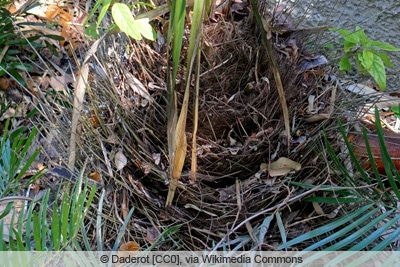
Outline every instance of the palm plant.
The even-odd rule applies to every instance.
[[[374,154],[365,129],[363,129],[363,138],[365,143],[371,170],[365,170],[361,161],[354,152],[354,147],[347,139],[347,134],[339,121],[341,134],[350,157],[357,171],[354,176],[345,167],[325,135],[325,142],[328,153],[335,166],[334,172],[340,181],[340,185],[336,186],[323,185],[320,190],[327,194],[322,197],[309,197],[304,200],[319,203],[331,203],[350,208],[340,218],[282,244],[278,249],[285,249],[312,241],[311,245],[304,247],[305,251],[338,251],[342,250],[357,251],[364,250],[379,251],[389,249],[398,239],[400,232],[399,222],[400,216],[398,205],[400,194],[398,183],[400,179],[399,173],[389,154],[385,141],[378,110],[375,109],[376,126],[380,153],[386,175],[384,178],[378,170],[376,153]],[[310,189],[315,186],[298,183],[294,184]]]
[[[12,131],[8,131],[10,119],[6,121],[0,147],[2,156],[0,160],[0,251],[8,250],[29,251],[34,249],[39,251],[46,250],[61,250],[69,247],[80,248],[77,237],[96,191],[94,186],[90,190],[86,184],[81,188],[79,181],[73,186],[67,185],[63,189],[64,193],[60,200],[50,201],[50,189],[46,190],[33,199],[18,194],[22,189],[26,189],[43,175],[42,171],[37,172],[24,182],[24,178],[39,153],[39,148],[32,152],[29,151],[37,132],[36,128],[32,129],[28,135],[24,133],[26,127],[20,127]]]

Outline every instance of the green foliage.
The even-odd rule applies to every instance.
[[[32,71],[33,69],[32,65],[21,61],[19,56],[26,54],[24,50],[33,48],[35,49],[45,47],[50,48],[50,51],[57,53],[49,42],[46,41],[42,44],[40,37],[47,37],[56,40],[60,40],[61,36],[47,35],[43,35],[38,32],[30,30],[28,36],[28,31],[23,30],[23,26],[36,25],[34,26],[45,25],[44,23],[25,22],[17,23],[20,29],[16,30],[13,21],[13,17],[9,10],[4,7],[11,2],[9,1],[0,1],[0,77],[6,74],[12,76],[21,86],[26,86],[25,81],[19,73],[21,71]],[[22,14],[19,14],[20,17]]]
[[[394,112],[394,116],[398,119],[400,119],[400,103],[399,106],[391,107],[391,111]]]
[[[152,18],[146,17],[139,19],[133,17],[131,9],[128,5],[121,3],[114,3],[111,9],[111,12],[115,25],[110,25],[109,29],[113,29],[117,26],[120,30],[136,40],[141,40],[142,36],[149,40],[155,40],[155,32],[149,22]],[[98,0],[95,5],[84,24],[85,26],[93,16],[96,11],[101,7],[99,15],[96,23],[89,26],[85,29],[85,34],[96,39],[100,36],[99,35],[98,29],[101,23],[110,7],[112,0]],[[137,2],[136,5],[148,5],[142,2]]]
[[[25,127],[21,127],[11,132],[8,131],[10,120],[8,119],[5,124],[3,135],[0,141],[1,156],[0,161],[0,198],[16,193],[18,191],[18,187],[22,178],[26,173],[33,162],[39,153],[38,149],[29,155],[28,149],[31,147],[33,140],[37,132],[36,128],[32,129],[29,135],[24,133],[26,129]],[[37,173],[30,179],[29,183],[39,178],[41,174]]]
[[[13,50],[9,49],[11,45],[21,45],[26,44],[26,40],[21,40],[18,36],[14,31],[14,26],[11,20],[11,13],[3,6],[7,4],[7,1],[1,1],[0,4],[0,62],[0,77],[4,75],[7,72],[15,77],[20,83],[24,84],[24,80],[18,73],[19,70],[25,71],[33,68],[30,65],[21,63],[17,56],[21,52],[17,50]]]
[[[153,29],[149,23],[149,18],[138,19],[134,19],[132,15],[131,11],[127,5],[119,3],[115,3],[112,8],[112,15],[115,22],[118,27],[124,32],[136,40],[141,40],[142,36],[149,40],[155,40],[155,33]]]
[[[39,171],[24,184],[22,179],[39,153],[39,149],[29,151],[37,132],[36,128],[31,129],[30,134],[26,134],[26,127],[21,127],[9,132],[10,118],[5,124],[3,135],[0,141],[1,156],[0,161],[0,208],[0,251],[8,250],[29,251],[33,249],[40,251],[55,250],[62,250],[69,246],[74,246],[84,219],[95,194],[95,187],[88,189],[86,183],[82,189],[79,181],[70,189],[71,185],[66,185],[63,189],[62,198],[51,203],[50,199],[58,198],[52,194],[48,189],[40,198],[29,201],[29,198],[15,196],[18,192],[31,184],[43,174]],[[36,208],[40,200],[40,208]],[[9,227],[4,224],[8,224],[15,227]],[[9,229],[8,233],[4,229]]]
[[[325,141],[328,153],[334,163],[333,171],[340,180],[340,185],[335,187],[324,185],[319,190],[324,192],[324,197],[310,197],[305,201],[334,204],[351,205],[350,209],[352,211],[345,214],[340,218],[282,244],[278,249],[284,249],[302,244],[309,240],[318,240],[305,248],[306,251],[315,250],[337,251],[342,250],[349,250],[353,251],[366,250],[382,251],[387,248],[398,239],[400,232],[398,222],[400,218],[400,210],[397,204],[400,198],[400,192],[399,188],[400,176],[386,148],[378,110],[375,108],[376,125],[380,151],[385,170],[387,183],[390,185],[391,191],[389,191],[382,175],[378,172],[365,129],[363,129],[364,140],[371,165],[371,171],[365,171],[359,160],[354,153],[345,131],[340,123],[340,130],[349,153],[349,157],[357,170],[357,174],[351,174],[342,163],[325,136]],[[310,189],[316,186],[297,183],[292,184]]]
[[[78,240],[78,235],[80,232],[86,215],[94,197],[96,189],[94,185],[90,190],[85,183],[82,189],[78,181],[72,188],[68,184],[63,190],[63,195],[61,200],[57,200],[51,204],[51,191],[47,190],[41,198],[39,211],[36,204],[39,203],[39,199],[35,199],[32,203],[23,202],[23,207],[17,212],[13,210],[14,213],[11,221],[11,225],[16,225],[15,229],[10,230],[10,234],[8,244],[4,240],[2,222],[0,220],[0,250],[9,250],[28,251],[32,250],[41,251],[61,251],[69,249],[81,250]],[[1,205],[2,199],[0,200]]]
[[[382,50],[391,52],[400,51],[400,49],[389,44],[379,41],[370,40],[365,33],[358,25],[355,32],[351,32],[347,30],[335,28],[331,28],[330,30],[338,32],[343,39],[343,47],[345,55],[338,64],[341,71],[351,71],[351,64],[350,59],[352,58],[355,60],[357,68],[360,74],[364,75],[368,73],[372,76],[382,90],[386,90],[386,76],[385,65],[389,67],[393,66],[386,53],[379,52]]]

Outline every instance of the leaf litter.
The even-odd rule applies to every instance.
[[[60,42],[57,48],[68,58],[69,66],[61,66],[62,71],[49,69],[55,74],[46,76],[33,98],[43,114],[54,114],[35,119],[43,129],[38,145],[48,142],[37,160],[49,166],[68,165],[68,141],[74,135],[78,153],[74,165],[79,169],[84,165],[95,181],[100,182],[107,188],[106,212],[113,210],[124,218],[103,217],[105,239],[110,248],[115,240],[115,225],[127,216],[127,211],[134,207],[133,219],[127,226],[126,248],[120,250],[137,250],[153,244],[161,231],[173,225],[183,225],[172,237],[179,242],[166,241],[156,247],[161,250],[182,249],[192,250],[215,249],[214,244],[236,246],[226,238],[247,240],[240,245],[245,249],[273,249],[272,244],[279,244],[281,237],[294,236],[310,228],[314,221],[307,218],[316,210],[314,205],[304,206],[296,197],[305,193],[290,185],[290,181],[322,183],[329,169],[321,150],[320,137],[323,126],[330,133],[335,131],[334,119],[339,114],[346,114],[348,105],[354,105],[354,100],[342,101],[350,96],[348,92],[336,90],[340,86],[325,56],[309,49],[305,43],[318,40],[324,29],[301,29],[293,14],[284,12],[295,7],[265,6],[262,13],[273,22],[274,52],[277,58],[291,122],[291,137],[288,143],[278,94],[271,66],[260,39],[248,5],[238,0],[230,7],[223,1],[225,7],[218,6],[212,20],[204,25],[202,47],[199,106],[199,123],[196,139],[197,170],[195,183],[191,180],[189,163],[193,126],[193,103],[189,103],[186,131],[187,148],[181,177],[177,184],[177,193],[172,206],[164,207],[168,189],[170,163],[168,157],[167,137],[165,32],[162,26],[157,31],[158,40],[153,43],[145,40],[134,42],[122,34],[105,37],[86,59],[89,76],[85,78],[84,95],[75,133],[70,132],[72,95],[66,83],[76,86],[76,75],[69,68],[77,69],[70,52],[88,49],[67,21],[73,18],[65,13],[65,9],[55,6],[37,13],[36,16],[58,21],[61,26],[51,33],[78,39],[66,51]],[[185,68],[181,65],[178,74],[178,103],[182,103],[184,88],[179,88],[185,79]],[[323,205],[317,214],[328,214],[336,209],[332,206]],[[6,93],[2,93],[7,101],[18,107]],[[189,38],[186,31],[183,42],[185,50]],[[274,214],[279,217],[279,224],[273,223]],[[96,228],[95,224],[91,222],[85,227]],[[40,68],[47,66],[44,61],[39,63]],[[2,121],[11,116],[4,113]],[[86,15],[80,12],[81,22]],[[33,111],[32,103],[26,112]],[[256,236],[257,242],[252,241],[251,236]]]

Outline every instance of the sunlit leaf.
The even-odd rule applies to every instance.
[[[373,63],[374,54],[371,52],[365,49],[361,52],[363,53],[358,54],[361,62],[365,69],[370,69]]]
[[[144,18],[144,19],[135,20],[133,25],[132,27],[136,28],[140,31],[141,35],[147,39],[152,41],[155,40],[156,37],[152,27],[151,26],[148,19]]]
[[[112,8],[112,15],[115,22],[118,27],[124,32],[136,40],[142,40],[142,34],[146,38],[150,40],[155,40],[155,35],[151,26],[148,19],[135,20],[132,15],[131,11],[127,5],[119,3],[115,3]]]
[[[386,76],[385,67],[383,62],[381,58],[377,56],[374,56],[373,59],[373,63],[371,68],[367,70],[371,75],[377,83],[381,90],[385,90],[386,88]]]

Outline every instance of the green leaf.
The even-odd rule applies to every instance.
[[[386,223],[385,225],[381,226],[368,236],[362,240],[357,244],[348,250],[351,251],[360,251],[367,247],[369,245],[375,240],[381,237],[383,233],[389,230],[394,225],[400,220],[399,216],[396,216]],[[381,216],[387,217],[386,214],[388,214],[392,213],[392,211],[388,211],[379,216],[379,217],[383,217]]]
[[[172,48],[173,70],[171,80],[175,81],[177,74],[180,56],[181,56],[182,42],[184,33],[184,29],[186,10],[185,1],[172,1],[171,14],[167,38],[169,46],[173,42]],[[174,86],[175,88],[175,82],[172,82]]]
[[[85,32],[86,35],[91,37],[95,39],[97,39],[99,36],[98,30],[98,26],[96,24],[92,24],[90,25],[86,28],[84,32]]]
[[[332,231],[332,234],[323,239],[304,249],[306,251],[311,251],[321,247],[326,244],[333,242],[336,243],[332,246],[336,246],[333,248],[329,247],[325,249],[326,251],[331,250],[341,250],[346,243],[347,243],[349,238],[342,239],[346,242],[339,241],[341,242],[334,242],[345,237],[347,233],[352,233],[349,235],[353,238],[350,238],[350,242],[355,242],[358,238],[354,237],[354,233],[358,233],[354,230],[371,217],[378,211],[378,207],[368,212],[365,212],[362,216],[356,219],[347,225],[343,224],[341,225],[340,229],[336,230],[337,231]],[[358,237],[362,236],[362,233],[357,235]],[[373,227],[374,223],[373,225],[368,225],[369,227]]]
[[[53,204],[53,214],[51,223],[52,227],[51,229],[51,233],[53,244],[53,248],[55,251],[59,251],[60,249],[60,242],[61,238],[60,231],[60,216],[58,208],[55,202]]]
[[[35,206],[35,204],[36,203],[32,202],[29,208],[26,219],[26,226],[25,241],[26,251],[31,251],[32,249],[31,244],[33,236],[32,230],[33,224],[33,214]]]
[[[8,70],[9,72],[15,80],[17,80],[23,87],[27,87],[26,83],[22,76],[14,69],[10,69]]]
[[[133,206],[128,213],[128,214],[125,219],[122,226],[120,228],[118,232],[118,234],[115,241],[112,251],[117,251],[120,244],[122,238],[125,233],[126,229],[126,228],[131,217],[135,209]]]
[[[357,37],[362,46],[366,46],[365,45],[369,40],[363,29],[362,29],[358,26],[356,26],[356,32],[354,33]]]
[[[130,10],[127,5],[119,3],[115,3],[112,8],[112,16],[115,22],[120,29],[127,34],[136,40],[141,40],[142,38],[139,31],[131,27],[134,23],[134,19],[132,14]]]
[[[349,35],[343,36],[344,39],[349,42],[354,43],[360,43],[360,36],[356,33],[358,32],[354,33],[353,33]]]
[[[339,63],[339,67],[340,71],[351,71],[351,65],[348,57],[346,56],[342,58]]]
[[[323,203],[334,204],[338,204],[351,203],[360,202],[364,200],[364,199],[356,197],[310,197],[305,199],[302,201],[311,202]]]
[[[268,215],[270,216],[265,217],[262,224],[259,226],[255,232],[257,231],[258,232],[257,237],[258,235],[258,243],[261,244],[264,242],[265,235],[266,235],[269,229],[271,223],[274,218],[274,216],[272,215]]]
[[[104,5],[109,1],[112,1],[110,0],[100,0],[96,1],[94,6],[92,7],[91,11],[83,23],[84,26],[86,26],[89,21],[98,10],[98,9],[102,3],[104,7]]]
[[[13,203],[11,202],[9,203],[8,203],[6,207],[0,215],[0,220],[9,214],[9,213],[13,207]],[[1,170],[1,166],[0,164],[0,168]]]
[[[389,67],[393,67],[393,65],[389,58],[387,54],[383,53],[380,53],[376,51],[373,51],[375,55],[379,56],[383,61],[385,65]]]
[[[364,214],[372,207],[372,203],[364,206],[353,212],[341,218],[323,226],[315,229],[311,231],[297,237],[289,241],[284,243],[276,249],[281,250],[290,247],[303,242],[312,238],[320,236],[327,233],[328,232],[340,227],[342,228],[346,223],[350,222],[359,215]]]
[[[149,40],[153,41],[156,39],[156,35],[152,27],[149,22],[149,19],[145,18],[142,19],[134,20],[135,23],[134,23],[133,27],[138,28],[141,34],[144,37]]]
[[[35,107],[26,115],[26,119],[31,119],[37,112],[38,114],[39,109],[38,111],[37,107]]]
[[[85,228],[85,225],[82,225],[81,228],[81,233],[83,241],[85,246],[85,250],[87,251],[91,251],[91,247],[88,236],[87,232]]]
[[[177,232],[182,226],[182,224],[177,224],[179,225],[175,225],[168,228],[162,232],[150,247],[146,248],[145,252],[146,251],[152,251],[152,249],[160,245],[161,241],[165,240],[167,236],[169,236]],[[171,237],[170,240],[172,240]],[[128,215],[129,217],[129,214]]]
[[[363,52],[358,54],[359,58],[360,61],[363,66],[366,70],[368,70],[372,67],[374,55],[373,53],[365,49],[362,51]]]
[[[393,213],[393,210],[390,211],[385,213],[375,218],[374,219],[374,214],[370,212],[369,214],[370,218],[361,217],[361,218],[356,221],[354,221],[350,227],[354,227],[354,225],[358,225],[358,228],[364,222],[369,219],[371,219],[371,221],[367,224],[360,228],[356,231],[351,231],[351,234],[338,242],[335,242],[335,244],[329,247],[324,249],[326,251],[336,251],[341,250],[347,245],[351,244],[355,242],[355,240],[359,239],[365,235],[365,234],[370,232],[370,230],[378,225],[383,220],[387,217],[392,213]],[[363,240],[364,238],[360,240],[356,241],[356,243]],[[375,209],[376,212],[379,209]],[[376,236],[377,239],[380,236]]]
[[[67,239],[69,227],[69,215],[71,203],[70,199],[68,195],[69,194],[63,194],[63,197],[61,201],[61,237],[65,240]]]
[[[34,232],[35,250],[38,251],[42,251],[41,235],[40,231],[41,227],[40,226],[40,222],[38,212],[34,212],[33,215],[33,228]]]
[[[42,37],[46,37],[54,40],[61,41],[65,40],[65,38],[61,36],[50,34],[45,34],[47,35],[43,35]]]
[[[277,212],[276,215],[276,221],[278,226],[282,241],[285,243],[287,242],[286,233],[285,228],[280,215],[280,212]]]
[[[96,27],[98,27],[106,14],[108,10],[111,3],[111,0],[104,0],[103,3],[103,5],[99,14],[96,25],[98,26]],[[102,1],[98,1],[96,2],[100,2]],[[96,4],[97,6],[97,3]]]
[[[388,248],[390,244],[394,242],[394,241],[398,239],[400,232],[400,228],[396,227],[392,233],[380,243],[378,245],[371,249],[371,251],[382,251]]]
[[[350,42],[346,40],[345,39],[343,44],[344,48],[344,52],[347,53],[352,52],[351,50],[356,44],[357,43]]]
[[[377,107],[375,107],[376,127],[380,151],[382,156],[382,160],[384,164],[385,173],[390,184],[390,186],[397,197],[398,200],[400,197],[400,191],[398,187],[397,182],[400,181],[400,175],[386,147],[386,145],[380,119],[379,116],[379,111]]]
[[[344,29],[338,28],[329,28],[329,30],[338,32],[342,37],[345,37],[352,34],[350,31]]]
[[[395,107],[391,107],[391,110],[392,112],[400,114],[400,106],[393,106]]]
[[[386,43],[385,42],[377,41],[369,41],[368,44],[376,48],[387,51],[392,51],[392,52],[396,51],[400,51],[400,48],[394,46]]]
[[[148,19],[135,20],[128,6],[124,4],[119,3],[115,3],[112,8],[112,15],[115,22],[118,27],[124,32],[136,40],[142,40],[142,34],[146,38],[150,40],[155,40],[155,35],[151,26]]]
[[[386,74],[384,64],[381,58],[377,56],[374,56],[373,59],[373,64],[371,68],[367,70],[368,72],[374,79],[377,83],[381,90],[386,90]]]
[[[5,251],[7,249],[6,246],[5,242],[3,238],[4,238],[4,232],[3,234],[4,226],[4,220],[0,220],[0,251]]]

